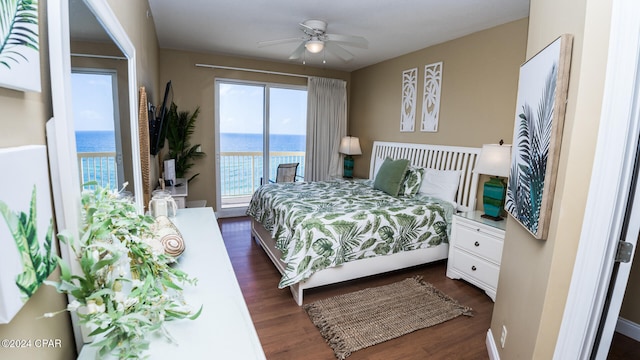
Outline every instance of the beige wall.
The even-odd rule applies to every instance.
[[[159,64],[158,55],[159,47],[154,22],[152,16],[147,16],[149,8],[147,0],[107,0],[107,2],[115,14],[136,49],[136,64],[137,80],[138,86],[145,86],[148,93],[154,95],[150,99],[158,100],[160,96],[160,84],[158,80],[159,72]]]
[[[147,93],[148,102],[157,103],[162,95],[162,91],[159,79],[159,47],[153,18],[147,0],[107,0],[107,2],[114,12],[136,50],[136,70],[137,84],[138,88],[144,86]],[[153,166],[155,162],[153,155],[151,158],[150,180],[158,179],[157,167]],[[141,150],[141,156],[148,156],[149,150]],[[153,184],[146,184],[147,187],[153,188]],[[138,109],[138,104],[133,105]]]
[[[229,70],[225,70],[196,67],[195,63],[254,69],[336,78],[349,81],[349,73],[316,69],[294,64],[273,63],[226,56],[161,49],[160,56],[161,82],[165,83],[171,79],[174,93],[173,100],[179,111],[188,111],[193,112],[199,105],[200,113],[196,122],[196,129],[191,139],[192,144],[201,144],[205,157],[197,160],[187,176],[200,173],[189,185],[189,193],[188,200],[205,199],[208,205],[215,207],[216,192],[215,167],[215,95],[214,91],[216,79],[233,79],[260,82],[302,85],[306,85],[305,78]],[[167,151],[166,145],[162,153]]]
[[[354,175],[367,178],[372,144],[374,140],[379,140],[478,147],[486,143],[496,143],[501,139],[511,144],[519,68],[524,61],[527,32],[527,18],[516,21],[418,51],[353,72],[349,118],[349,134],[360,137],[363,155],[355,157]],[[421,132],[419,128],[422,106],[424,65],[443,61],[443,78],[438,132],[433,133]],[[419,71],[416,116],[416,132],[399,132],[400,124],[402,86],[402,71],[417,67]]]
[[[549,235],[546,241],[535,240],[513,218],[508,219],[498,290],[491,327],[495,341],[498,345],[503,324],[509,329],[505,348],[499,350],[502,359],[547,359],[552,358],[564,309],[581,229],[589,182],[584,180],[590,178],[596,141],[602,99],[611,9],[610,0],[531,0],[527,48],[527,58],[531,57],[564,32],[574,36],[568,100],[555,195],[553,201]]]
[[[67,303],[65,296],[58,294],[53,287],[43,285],[25,305],[9,324],[0,325],[0,339],[19,339],[35,341],[37,339],[60,339],[62,348],[46,349],[33,347],[21,349],[11,349],[0,346],[0,358],[5,359],[27,358],[32,359],[74,359],[76,354],[74,341],[68,314],[64,313],[51,319],[37,319],[47,312],[57,311],[65,308]],[[52,115],[48,53],[47,28],[46,15],[47,1],[39,2],[40,26],[40,54],[42,80],[41,85],[42,93],[15,91],[0,87],[0,108],[2,112],[0,119],[0,148],[4,148],[32,144],[45,144],[45,123]],[[57,271],[49,277],[55,280],[58,276]]]

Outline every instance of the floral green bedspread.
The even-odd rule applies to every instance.
[[[307,279],[316,271],[335,266],[353,260],[436,246],[447,242],[454,207],[448,202],[420,195],[411,198],[393,197],[373,188],[371,180],[339,181],[265,184],[254,193],[247,211],[248,215],[264,225],[276,242],[276,246],[283,254],[282,259],[287,266],[278,287],[283,288]]]

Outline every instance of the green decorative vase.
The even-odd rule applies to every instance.
[[[500,220],[502,219],[501,215],[505,197],[506,189],[505,183],[497,177],[491,177],[489,181],[485,182],[484,186],[483,203],[485,215],[483,217],[495,220]]]
[[[352,156],[348,155],[347,154],[344,158],[344,162],[343,177],[348,178],[352,178],[353,176],[354,161]]]

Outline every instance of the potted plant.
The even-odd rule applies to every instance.
[[[155,332],[161,332],[171,341],[170,334],[162,327],[165,321],[188,318],[195,319],[202,309],[194,313],[182,298],[181,285],[189,284],[194,285],[196,281],[180,270],[170,266],[176,259],[167,255],[152,231],[153,217],[138,214],[134,205],[130,200],[120,197],[118,193],[98,186],[94,183],[95,190],[85,190],[82,195],[83,225],[79,242],[63,233],[59,234],[60,240],[68,244],[76,255],[80,268],[79,273],[73,273],[69,265],[63,259],[57,258],[61,273],[59,281],[46,281],[50,285],[55,286],[58,292],[72,295],[74,299],[65,310],[77,313],[81,323],[87,326],[95,340],[92,346],[99,346],[99,355],[114,354],[120,359],[138,358],[149,345],[149,335]],[[44,317],[51,317],[58,313],[47,313]]]
[[[206,154],[200,151],[200,144],[191,145],[189,140],[195,129],[195,122],[199,114],[199,106],[192,114],[188,111],[178,111],[176,103],[172,103],[169,112],[165,133],[169,148],[168,153],[164,159],[175,159],[175,169],[177,178],[185,178],[186,174],[194,164],[194,160],[202,157]],[[200,174],[198,173],[187,179],[188,183]]]

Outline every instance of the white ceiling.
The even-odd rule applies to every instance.
[[[529,16],[529,0],[301,0],[149,0],[160,47],[172,49],[231,55],[282,62],[291,62],[301,64],[301,60],[291,61],[287,58],[296,48],[298,43],[289,43],[259,48],[257,42],[262,41],[296,37],[303,35],[297,24],[308,19],[319,19],[328,22],[327,33],[364,36],[369,42],[368,49],[344,46],[355,58],[348,63],[330,54],[306,54],[306,65],[346,71],[351,71],[475,32]],[[325,56],[326,64],[321,63]]]

